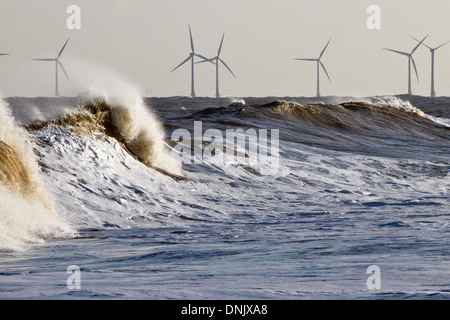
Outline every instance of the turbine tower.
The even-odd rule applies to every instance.
[[[216,65],[216,98],[220,98],[219,87],[219,62],[223,64],[234,77],[236,78],[235,74],[233,72],[228,66],[223,59],[220,58],[220,56],[223,44],[225,34],[224,32],[218,51],[217,56],[214,57],[209,59],[205,59],[197,63],[210,62]]]
[[[384,50],[386,50],[403,55],[408,57],[408,94],[412,96],[411,83],[411,64],[412,62],[416,75],[417,79],[419,82],[419,78],[415,62],[412,56],[417,49],[423,42],[428,36],[428,35],[421,41],[420,41],[418,45],[414,47],[412,51],[409,53],[399,51],[391,49],[384,48]]]
[[[174,71],[190,60],[191,60],[191,97],[195,97],[196,96],[195,92],[194,75],[194,59],[196,56],[203,59],[208,59],[200,54],[196,54],[195,52],[192,34],[190,26],[189,27],[190,41],[191,49],[191,53],[190,53],[188,58],[187,58],[170,72]]]
[[[431,55],[431,96],[432,98],[436,97],[435,86],[435,51],[450,42],[450,41],[446,41],[448,42],[444,43],[437,47],[433,48],[424,43],[422,44],[425,46],[430,49]],[[409,35],[410,37],[419,42],[421,42],[419,40]]]
[[[55,95],[58,96],[59,96],[58,84],[58,66],[60,67],[69,81],[71,81],[70,80],[62,64],[59,60],[70,38],[68,38],[65,43],[61,50],[59,52],[56,58],[42,59],[31,59],[33,60],[40,61],[44,61],[55,62]]]
[[[321,66],[331,83],[331,80],[327,71],[324,65],[321,61],[321,59],[329,44],[331,40],[332,39],[330,39],[322,51],[317,59],[306,59],[302,58],[296,59],[293,60],[308,61],[312,61],[317,63],[317,97],[320,97],[320,68]]]

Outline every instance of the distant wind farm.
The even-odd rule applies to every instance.
[[[225,33],[223,33],[216,56],[209,58],[206,55],[197,53],[195,49],[193,35],[190,24],[188,26],[190,51],[188,55],[184,60],[171,70],[171,73],[179,69],[190,61],[190,97],[196,97],[196,89],[195,84],[196,80],[195,65],[203,63],[210,63],[215,66],[215,84],[216,90],[215,95],[216,99],[221,97],[220,90],[220,75],[219,71],[220,66],[224,66],[231,74],[235,78],[237,77],[229,66],[221,56],[224,43]],[[428,48],[431,54],[431,82],[430,95],[432,98],[436,97],[436,64],[435,60],[436,51],[447,45],[450,41],[445,42],[433,48],[424,41],[428,38],[428,35],[420,40],[408,34],[409,37],[417,41],[417,44],[413,47],[411,51],[402,51],[390,48],[383,48],[384,50],[398,54],[407,57],[407,95],[413,95],[412,84],[412,68],[418,81],[420,80],[416,62],[413,56],[421,46]],[[296,61],[316,62],[316,96],[321,98],[321,68],[331,84],[331,78],[329,73],[322,60],[325,53],[329,47],[331,40],[330,38],[321,51],[317,58],[295,58]],[[66,78],[70,81],[68,74],[60,60],[62,55],[65,50],[70,38],[68,38],[60,50],[55,58],[38,58],[30,59],[35,61],[54,62],[55,66],[55,96],[59,96],[59,70],[62,70]],[[9,53],[0,53],[0,57],[10,55]]]

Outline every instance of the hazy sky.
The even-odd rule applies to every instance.
[[[237,79],[221,67],[221,96],[315,96],[316,72],[314,63],[294,61],[294,58],[316,58],[330,37],[331,43],[322,59],[332,79],[332,84],[321,74],[321,90],[323,95],[349,95],[360,96],[405,93],[407,89],[407,58],[381,49],[385,47],[409,52],[416,44],[406,33],[422,38],[428,33],[427,45],[437,46],[450,39],[450,8],[448,0],[276,0],[37,0],[1,0],[0,5],[0,51],[12,55],[0,57],[0,91],[3,96],[50,96],[54,94],[54,64],[32,61],[31,58],[54,58],[68,37],[71,39],[61,59],[70,77],[81,78],[86,70],[95,73],[95,68],[84,68],[82,64],[110,68],[140,87],[144,96],[190,95],[190,67],[188,63],[171,74],[172,69],[187,57],[190,51],[188,25],[192,28],[196,51],[208,57],[216,56],[222,33],[226,32],[221,56],[236,74]],[[436,90],[438,95],[450,95],[450,44],[436,52]],[[429,95],[430,90],[430,51],[422,46],[414,56],[420,76],[420,83],[413,79],[413,94]],[[196,69],[196,90],[198,96],[215,96],[215,67],[210,64],[199,64]],[[81,8],[81,30],[70,30],[66,27],[67,7],[74,4]],[[375,4],[381,7],[381,30],[369,30],[366,25],[368,7]],[[77,92],[76,84],[68,82],[60,73],[60,91],[62,95],[73,95]]]

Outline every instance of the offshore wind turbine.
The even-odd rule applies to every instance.
[[[321,60],[321,59],[329,44],[331,40],[331,38],[327,43],[326,45],[321,52],[318,58],[316,59],[307,59],[301,58],[295,59],[293,60],[308,61],[316,62],[317,64],[317,97],[320,97],[320,68],[321,66],[331,83],[331,80],[327,71],[324,65]]]
[[[412,94],[411,85],[411,64],[412,62],[416,75],[417,79],[419,82],[419,77],[416,66],[415,62],[412,56],[414,53],[418,48],[424,41],[428,36],[428,35],[424,37],[422,41],[419,41],[419,44],[413,48],[413,49],[410,53],[398,51],[396,50],[384,48],[384,50],[386,50],[403,55],[408,57],[408,94],[410,95]]]
[[[207,58],[199,54],[195,54],[194,44],[192,34],[190,26],[189,25],[190,42],[191,48],[191,52],[187,58],[171,71],[172,72],[174,71],[183,65],[190,60],[191,60],[191,97],[195,97],[196,96],[195,92],[194,75],[194,58],[197,57],[204,59],[208,59]]]
[[[435,51],[442,47],[443,46],[449,43],[450,41],[448,41],[444,43],[437,47],[433,48],[424,43],[421,43],[425,46],[430,49],[431,55],[431,97],[436,97],[435,86]],[[409,35],[410,37],[419,42],[421,42],[419,40]]]
[[[223,44],[225,34],[224,32],[218,51],[217,56],[214,57],[209,59],[205,59],[197,63],[210,62],[216,65],[216,98],[220,98],[219,87],[219,62],[223,64],[234,77],[236,78],[235,74],[233,72],[228,66],[223,59],[220,58],[220,56]]]
[[[59,60],[67,44],[70,39],[70,36],[66,41],[62,48],[59,52],[56,58],[40,59],[32,59],[30,60],[42,61],[55,62],[55,95],[58,96],[59,96],[58,84],[58,67],[60,67],[69,81],[71,81],[70,80],[62,64]]]

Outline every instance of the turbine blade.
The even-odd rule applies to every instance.
[[[325,72],[330,82],[331,82],[331,80],[327,71],[324,65],[320,60],[319,62],[321,66]]]
[[[331,40],[332,39],[330,39],[322,51],[319,57],[319,59],[322,57],[329,44]]]
[[[10,54],[5,54],[7,53],[3,54],[0,54],[0,56],[3,56],[8,55]]]
[[[392,51],[392,52],[407,56],[408,56],[411,54],[403,52],[391,49],[383,48],[385,50]]]
[[[449,43],[450,41],[448,41],[443,44],[435,48],[434,50],[436,50]]]
[[[191,56],[190,56],[187,58],[181,63],[170,72],[173,72],[174,71],[184,64],[191,59]]]
[[[70,36],[66,41],[64,45],[60,51],[57,57],[57,59],[59,59],[65,48],[67,44],[70,39]]]
[[[297,58],[299,59],[295,59],[293,60],[307,61],[317,61],[317,59],[311,59]]]
[[[425,36],[423,40],[419,42],[419,44],[415,47],[414,48],[411,53],[411,56],[424,41],[428,36],[429,35]]]
[[[30,60],[41,61],[55,61],[58,59],[32,59]]]
[[[202,55],[198,54],[193,54],[196,56],[202,59],[207,60],[209,59],[207,58]]]
[[[212,58],[210,59],[205,59],[201,61],[194,63],[197,64],[206,62],[210,62],[214,64],[215,64],[217,63],[213,61],[217,58]]]
[[[57,61],[58,65],[60,66],[68,80],[71,81],[61,62]]]
[[[223,62],[223,60],[219,58],[219,59],[224,66],[230,71],[232,75],[236,78],[236,76],[235,75],[225,62],[224,60]]]
[[[222,38],[218,51],[218,55],[216,56],[220,56],[220,54],[221,52],[224,39],[225,32],[224,31]]]
[[[419,77],[416,66],[415,62],[412,56],[411,55],[411,60],[415,71],[418,82],[419,82]]]
[[[419,42],[421,41],[412,36],[408,34],[408,36],[417,41],[418,42]],[[424,43],[423,44],[423,45],[430,49],[433,49]]]
[[[193,40],[191,29],[189,24],[189,29],[190,39],[191,49],[193,53],[195,52]]]
[[[203,56],[204,55],[195,54],[195,56],[197,56],[203,59],[204,60],[195,63],[195,64],[207,62],[210,62],[215,65],[217,63],[213,61],[217,58],[213,58],[209,59]]]

